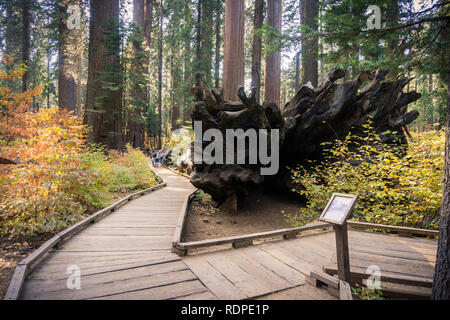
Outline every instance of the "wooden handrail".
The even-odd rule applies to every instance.
[[[293,228],[283,229],[252,234],[250,234],[239,236],[235,236],[213,239],[197,241],[190,242],[176,243],[175,247],[180,250],[185,250],[203,247],[214,246],[225,244],[232,244],[241,242],[245,242],[254,240],[274,237],[281,236],[289,236],[303,232],[318,229],[327,229],[332,227],[332,225],[327,223],[324,223],[315,225]]]
[[[255,240],[280,236],[284,236],[285,238],[294,237],[299,233],[306,231],[317,229],[324,229],[331,228],[333,225],[326,223],[316,225],[294,228],[283,229],[239,236],[235,236],[213,239],[188,242],[176,242],[175,237],[174,240],[173,247],[185,254],[187,250],[191,249],[228,244],[243,243]],[[412,235],[417,234],[432,236],[437,236],[439,231],[422,229],[403,227],[385,225],[361,222],[349,221],[348,222],[349,227],[360,229],[377,229],[388,230],[403,233],[407,233]]]
[[[23,284],[25,279],[44,255],[57,245],[61,245],[66,240],[90,224],[96,222],[115,211],[126,203],[138,197],[158,190],[168,185],[167,184],[163,177],[159,177],[163,182],[151,188],[145,189],[127,196],[106,208],[100,210],[86,218],[57,234],[45,243],[17,265],[6,294],[3,300],[15,300],[19,299]]]
[[[173,238],[172,245],[174,247],[176,247],[176,244],[181,242],[181,238],[184,224],[187,214],[189,208],[189,204],[192,199],[197,191],[198,190],[194,190],[190,195],[186,197],[183,203],[177,224]]]
[[[431,236],[438,236],[439,231],[435,230],[432,230],[413,228],[397,226],[394,226],[378,224],[363,222],[352,221],[348,221],[347,223],[349,227],[360,229],[376,229],[387,230],[401,233],[406,234],[410,234],[412,235],[417,234]]]

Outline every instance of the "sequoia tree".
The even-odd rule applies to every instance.
[[[272,52],[266,55],[265,60],[264,98],[264,102],[269,103],[274,103],[280,107],[280,96],[281,74],[281,54],[278,48]],[[281,33],[281,21],[282,19],[281,0],[268,0],[267,5],[267,24]],[[268,43],[270,46],[271,42],[269,39]]]
[[[31,55],[31,22],[32,18],[31,7],[31,0],[21,0],[22,10],[22,62],[29,67]],[[29,71],[27,70],[24,74],[22,78],[22,91],[28,90],[29,84]]]
[[[447,98],[446,115],[445,132],[446,138],[443,188],[442,187],[443,195],[441,210],[438,242],[438,246],[432,292],[432,299],[439,300],[450,300],[450,44],[450,18],[448,21],[441,23],[442,32],[439,43],[447,44],[441,47],[440,57],[439,63],[445,68],[441,68],[441,77],[447,80]],[[441,12],[445,13],[444,7]]]
[[[317,86],[318,82],[318,42],[317,38],[311,37],[304,37],[301,42],[302,62],[302,83],[306,84],[309,80],[313,86]],[[308,29],[308,31],[317,32],[318,28],[316,20],[318,16],[319,4],[317,0],[300,0],[300,23]]]
[[[100,143],[110,149],[121,149],[123,145],[122,128],[122,79],[120,59],[119,7],[119,0],[90,0],[90,29],[89,52],[89,66],[87,90],[86,106],[88,114],[88,123],[92,128],[92,132],[89,137],[90,141],[96,143]]]
[[[134,30],[132,37],[134,62],[131,68],[132,94],[132,105],[128,107],[128,121],[127,126],[128,132],[126,141],[136,148],[144,148],[144,134],[145,128],[144,117],[146,113],[147,105],[147,90],[146,85],[147,65],[148,59],[146,59],[145,47],[146,39],[144,36],[145,24],[145,0],[133,0],[133,18]]]
[[[438,300],[450,300],[450,72],[448,76],[447,102],[446,133],[445,160],[444,170],[443,193],[443,197],[441,209],[438,248],[433,285],[432,298]]]
[[[79,113],[81,112],[81,71],[82,43],[81,16],[82,4],[82,0],[61,0],[58,2],[59,16],[58,26],[59,36],[58,42],[59,52],[58,92],[59,106],[62,108]],[[67,10],[71,8],[79,8],[73,12]]]
[[[262,47],[262,40],[260,36],[258,36],[256,31],[260,29],[263,25],[264,19],[264,0],[255,0],[254,18],[253,25],[253,35],[252,58],[252,87],[256,87],[256,98],[259,103],[260,99],[261,77],[261,69]]]
[[[224,55],[223,78],[224,97],[228,100],[232,100],[237,98],[236,94],[239,87],[243,85],[244,79],[244,36],[245,18],[244,13],[245,7],[244,0],[226,0],[225,19],[225,38]]]

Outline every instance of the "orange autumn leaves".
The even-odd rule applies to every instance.
[[[37,233],[43,233],[62,228],[81,219],[85,211],[85,207],[77,197],[72,195],[69,189],[89,178],[80,166],[80,154],[84,146],[84,140],[87,130],[76,116],[71,113],[56,107],[37,111],[29,110],[34,98],[43,93],[39,86],[23,92],[13,92],[8,87],[9,83],[23,76],[24,68],[20,65],[17,70],[11,66],[12,60],[4,56],[0,70],[0,157],[15,164],[0,164],[0,234],[11,232],[18,234]]]
[[[21,93],[12,92],[5,85],[0,88],[0,106],[1,110],[0,117],[0,157],[13,161],[20,164],[32,163],[39,163],[55,154],[68,155],[78,152],[84,141],[83,141],[86,130],[77,117],[66,111],[55,107],[48,109],[42,109],[37,112],[30,112],[29,107],[35,97],[42,93],[41,87],[37,87]],[[22,76],[22,72],[9,71],[9,72],[0,72],[0,79],[5,80],[12,80],[18,77]],[[9,58],[3,58],[2,61],[6,64],[10,62]]]
[[[87,129],[78,117],[71,113],[56,107],[43,108],[38,111],[32,109],[33,98],[42,93],[39,87],[20,93],[13,92],[8,88],[13,87],[9,82],[19,79],[23,73],[20,69],[16,72],[8,65],[12,62],[6,58],[0,66],[0,161],[0,227],[0,236],[27,236],[41,234],[53,234],[77,222],[91,212],[108,205],[116,199],[118,193],[127,193],[151,187],[158,182],[149,165],[146,156],[140,151],[128,146],[126,152],[108,152],[100,145],[88,145],[85,140]],[[16,164],[1,164],[11,162]]]

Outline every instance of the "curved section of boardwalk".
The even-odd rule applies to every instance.
[[[184,199],[195,190],[189,182],[165,169],[158,169],[157,173],[167,181],[167,187],[132,201],[112,214],[74,236],[59,248],[51,251],[26,280],[21,297],[23,299],[167,299],[188,298],[215,299],[177,255],[171,253],[171,244]],[[79,290],[73,288],[77,286],[76,279],[70,278],[77,275],[78,267],[81,274]]]
[[[326,290],[314,287],[305,281],[310,272],[326,270],[329,274],[335,272],[335,241],[333,232],[322,232],[301,236],[296,239],[271,242],[245,248],[222,250],[180,258],[171,251],[173,237],[186,197],[195,190],[188,181],[166,169],[156,169],[157,173],[166,179],[167,187],[132,201],[110,215],[75,235],[60,247],[49,252],[25,281],[20,299],[202,299],[307,299],[336,299]],[[425,297],[430,294],[437,243],[433,240],[397,237],[351,230],[349,234],[351,273],[357,277],[366,278],[366,267],[373,265],[379,266],[383,280],[394,281],[393,291],[406,292],[412,286],[422,286],[413,294]]]

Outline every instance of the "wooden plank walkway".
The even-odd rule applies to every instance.
[[[315,288],[305,283],[305,276],[309,276],[312,271],[322,271],[325,266],[328,271],[335,269],[335,237],[334,232],[323,232],[286,241],[280,241],[239,249],[232,249],[184,257],[183,260],[200,280],[207,286],[212,293],[221,299],[240,299],[260,297],[264,299],[334,299],[326,291]],[[416,238],[408,238],[361,231],[349,230],[350,261],[352,273],[358,273],[360,277],[368,278],[367,267],[374,265],[379,266],[381,273],[382,286],[386,284],[382,279],[402,279],[398,283],[427,287],[426,283],[431,283],[434,269],[437,242],[433,240]],[[417,288],[421,297],[431,293],[431,289]],[[400,288],[406,292],[409,288]]]
[[[195,190],[187,180],[175,175],[166,169],[157,169],[157,173],[166,180],[168,187],[132,201],[110,215],[71,238],[59,248],[51,251],[25,281],[21,299],[166,299],[189,298],[215,299],[208,289],[202,284],[177,255],[171,252],[172,240],[184,199]],[[67,282],[71,274],[66,271],[70,265],[78,267],[81,273],[81,290],[72,290],[67,288]]]
[[[132,201],[110,215],[72,237],[60,247],[49,252],[25,281],[21,299],[166,299],[281,299],[312,300],[337,299],[325,290],[313,287],[304,280],[311,271],[321,271],[325,265],[331,269],[335,251],[334,232],[322,232],[301,236],[296,239],[264,243],[257,246],[225,250],[180,257],[171,252],[172,241],[185,198],[195,190],[187,180],[165,169],[155,169],[167,181],[167,187]],[[349,234],[350,254],[352,271],[360,271],[370,265],[379,265],[383,274],[430,279],[434,266],[437,241],[413,238],[404,238],[351,230]],[[67,271],[70,266],[79,267],[81,274],[80,290],[69,289],[67,284],[71,276]]]

